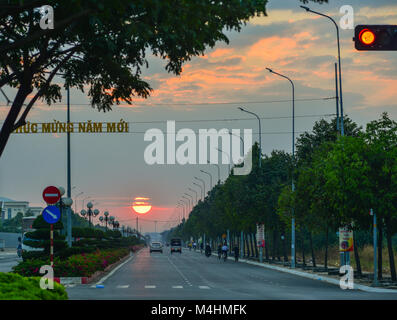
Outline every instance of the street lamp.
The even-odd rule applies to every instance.
[[[201,200],[203,200],[203,190],[202,186],[194,182],[192,183],[200,188],[201,196]]]
[[[295,87],[293,82],[290,78],[286,76],[276,72],[269,68],[266,68],[269,72],[284,78],[288,80],[291,83],[292,87],[292,161],[294,167],[295,151]],[[291,234],[291,267],[295,269],[295,227],[294,208],[292,208]],[[295,190],[293,176],[293,171],[292,174],[292,193]]]
[[[85,200],[86,200],[90,198],[90,196],[89,196],[85,198],[84,197],[82,205],[82,209],[84,209],[84,204]]]
[[[242,135],[238,135],[234,134],[230,131],[229,132],[230,136],[232,136],[232,135],[237,137],[241,140],[242,144],[242,153],[244,159],[245,146],[244,145],[244,139],[240,136]]]
[[[193,207],[193,196],[189,194],[185,193],[184,194],[185,196],[181,196],[189,200],[190,207],[190,211],[192,211]],[[191,198],[186,198],[186,196],[186,195],[190,197]]]
[[[107,226],[109,219],[109,213],[110,212],[106,211],[105,210],[103,219],[105,222],[105,228],[107,231]]]
[[[93,206],[94,205],[90,202],[88,203],[87,204],[87,211],[85,210],[81,210],[81,214],[84,218],[87,214],[89,222],[89,226],[91,227],[91,217],[95,217],[99,214],[99,210],[97,209],[92,210]]]
[[[192,208],[192,210],[194,206],[193,203],[193,196],[191,194],[185,193],[185,195],[189,196],[191,198]],[[197,196],[196,199],[197,201]],[[197,195],[197,192],[196,193]]]
[[[261,168],[261,152],[262,154],[261,147],[262,143],[261,142],[261,124],[260,117],[256,114],[241,107],[238,107],[238,108],[240,111],[248,113],[253,115],[258,119],[259,125],[259,168]]]
[[[202,184],[203,182],[203,191],[204,189],[203,194],[204,195],[203,198],[204,200],[206,193],[205,182],[204,180],[199,178],[195,176],[194,179],[195,179],[201,182]]]
[[[344,127],[343,106],[343,102],[342,81],[341,61],[340,46],[340,40],[339,29],[338,25],[335,20],[331,17],[322,13],[314,11],[309,8],[305,6],[299,6],[309,12],[325,17],[331,20],[335,26],[336,28],[337,38],[338,54],[339,74],[339,88],[340,92],[339,97],[340,95],[340,99],[341,119],[340,117],[341,125],[340,123],[341,131],[341,135],[344,136]]]
[[[218,184],[220,184],[220,168],[218,164],[214,164],[213,165],[217,166],[218,172]],[[209,160],[207,160],[208,165],[209,164],[212,164]]]
[[[204,173],[208,175],[209,175],[210,179],[210,188],[212,189],[213,186],[212,181],[212,177],[211,173],[207,172],[203,170],[200,170],[200,172]]]
[[[196,205],[198,203],[197,198],[198,198],[198,194],[197,191],[189,187],[188,189],[193,192],[195,193],[196,201]]]
[[[77,198],[83,194],[85,193],[83,192],[81,192],[75,196],[75,213],[77,213]]]
[[[231,162],[230,158],[230,154],[229,154],[226,152],[218,148],[215,149],[222,153],[226,154],[228,157],[228,175],[229,175],[231,170],[230,165],[231,165],[230,162]]]

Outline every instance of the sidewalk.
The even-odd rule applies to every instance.
[[[280,272],[284,272],[311,279],[325,282],[339,286],[340,282],[339,276],[324,276],[323,274],[319,273],[301,271],[296,269],[292,269],[288,267],[280,266],[273,265],[268,263],[262,263],[246,259],[240,259],[239,257],[238,263],[244,263],[249,264],[264,268],[275,270]],[[357,284],[355,280],[353,290],[359,290],[367,292],[384,293],[397,293],[397,289],[388,289],[375,287],[371,287],[366,285],[361,284]],[[234,256],[228,256],[228,260],[234,260]],[[211,254],[217,257],[216,252]],[[199,253],[201,251],[193,251]]]

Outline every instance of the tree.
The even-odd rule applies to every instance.
[[[18,1],[14,0],[11,5],[0,7],[0,80],[0,88],[6,84],[18,90],[0,133],[0,157],[12,131],[26,124],[27,115],[36,101],[40,98],[50,104],[61,99],[61,89],[59,85],[52,82],[56,73],[61,73],[65,81],[65,87],[75,87],[84,92],[84,86],[88,86],[91,105],[101,111],[110,111],[112,105],[123,101],[130,104],[134,96],[147,98],[152,90],[149,84],[141,79],[142,67],[149,65],[146,56],[148,49],[155,55],[167,60],[166,70],[178,75],[182,70],[182,65],[193,56],[203,54],[207,47],[214,47],[217,41],[229,42],[224,31],[229,30],[240,31],[242,26],[250,17],[264,13],[267,0],[225,1],[202,1],[166,0],[162,1],[98,0],[81,1],[75,0],[51,0],[47,1],[33,0]],[[55,29],[44,31],[39,28],[40,12],[35,7],[45,4],[54,7]],[[33,92],[33,96],[22,112],[25,100]]]
[[[397,122],[390,119],[387,113],[383,113],[380,119],[368,122],[364,136],[365,141],[368,145],[368,160],[371,170],[369,177],[371,181],[371,188],[373,196],[371,208],[373,208],[378,216],[379,235],[382,240],[383,226],[385,228],[392,280],[397,281],[392,241],[392,236],[397,230],[397,134]],[[381,269],[381,262],[379,267],[380,273],[380,278],[382,278]]]

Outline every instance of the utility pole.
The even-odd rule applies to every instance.
[[[374,275],[373,284],[375,287],[378,283],[377,275],[378,271],[377,260],[377,226],[376,213],[373,212],[373,208],[372,210],[371,208],[370,213],[373,217],[373,237],[374,255]]]
[[[69,128],[70,120],[70,93],[69,86],[67,86],[67,197],[71,199],[71,162],[70,141],[70,132]],[[71,206],[67,206],[67,239],[68,247],[72,247],[72,225],[71,210]]]
[[[136,217],[136,229],[139,233],[138,224],[138,217]]]

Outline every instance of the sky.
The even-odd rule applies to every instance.
[[[219,43],[213,48],[207,50],[204,56],[196,57],[184,65],[181,76],[166,73],[164,60],[149,56],[149,67],[142,76],[155,89],[149,99],[136,101],[132,106],[115,106],[111,112],[100,113],[90,107],[87,95],[71,89],[71,120],[75,122],[92,121],[117,122],[121,119],[130,123],[130,132],[118,134],[104,133],[93,134],[73,133],[71,139],[72,197],[84,192],[73,205],[80,211],[87,196],[101,212],[108,210],[123,225],[136,226],[136,213],[130,208],[135,197],[148,197],[153,210],[139,217],[139,227],[146,232],[161,231],[175,225],[182,213],[174,208],[184,194],[189,188],[196,189],[200,197],[200,188],[192,184],[195,176],[204,180],[208,192],[209,178],[199,170],[211,172],[214,183],[217,179],[217,168],[212,165],[148,165],[144,159],[144,150],[151,143],[144,140],[144,133],[149,129],[157,128],[166,131],[166,120],[176,120],[176,129],[252,129],[254,141],[258,140],[258,123],[255,118],[238,110],[239,105],[258,114],[262,118],[262,152],[268,154],[275,149],[291,152],[291,87],[288,81],[267,72],[268,67],[293,79],[296,88],[295,123],[296,134],[311,130],[314,122],[322,118],[329,119],[336,111],[335,94],[334,64],[337,60],[336,31],[330,20],[308,13],[299,7],[299,0],[270,0],[267,7],[267,16],[252,18],[240,32],[227,32],[230,44]],[[354,30],[341,30],[341,46],[343,85],[344,113],[364,127],[370,121],[380,118],[382,112],[387,111],[392,119],[397,119],[397,52],[357,52],[352,41]],[[41,196],[42,191],[47,185],[66,186],[66,134],[14,135],[10,139],[0,162],[0,196],[29,201],[31,206],[45,206]],[[354,10],[354,24],[397,24],[397,1],[374,0],[331,1],[327,4],[320,5],[309,3],[310,8],[331,15],[337,22],[343,15],[338,11],[342,5],[351,5]],[[63,102],[50,106],[38,103],[27,118],[31,122],[66,121],[66,96],[64,91]],[[4,120],[8,110],[5,99],[0,95],[0,122]],[[221,165],[221,181],[226,178],[228,165]],[[14,92],[6,88],[6,93],[12,99]]]

